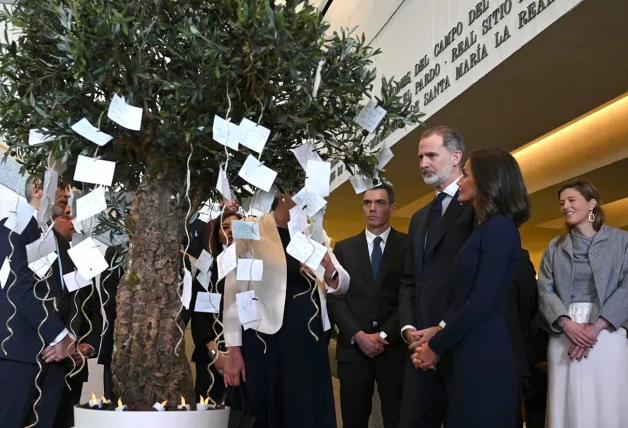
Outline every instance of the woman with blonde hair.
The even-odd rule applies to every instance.
[[[541,313],[552,331],[548,349],[548,391],[547,428],[628,428],[628,408],[625,404],[625,397],[628,390],[628,342],[626,338],[628,323],[628,232],[604,225],[604,214],[597,189],[588,181],[578,180],[563,185],[557,194],[566,225],[566,232],[551,241],[542,258],[538,281]]]

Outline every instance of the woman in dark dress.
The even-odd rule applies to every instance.
[[[192,297],[190,305],[191,319],[191,331],[194,344],[194,349],[191,360],[196,364],[195,390],[197,398],[209,396],[217,402],[223,397],[225,388],[223,377],[218,371],[224,369],[224,359],[219,353],[215,353],[216,363],[210,367],[211,358],[210,351],[219,349],[216,342],[217,334],[221,333],[222,328],[216,321],[216,313],[195,312],[195,305],[198,292],[208,292],[196,278],[193,283]],[[219,254],[223,252],[223,247],[232,243],[231,222],[243,218],[240,214],[230,211],[225,211],[222,216],[222,223],[219,216],[212,224],[203,240],[206,244],[204,249],[215,257],[210,270],[211,275],[209,287],[209,292],[216,292],[222,294],[224,289],[224,281],[217,281],[218,277],[217,263],[215,261]],[[212,387],[211,382],[210,370],[214,377],[214,382]]]
[[[529,218],[529,201],[519,167],[512,155],[500,149],[485,149],[473,153],[464,168],[464,174],[459,183],[459,201],[472,201],[480,224],[459,252],[455,265],[458,281],[454,303],[449,309],[440,330],[427,343],[416,349],[412,357],[413,363],[421,369],[441,369],[446,381],[449,406],[447,417],[447,428],[502,428],[515,427],[518,383],[515,356],[504,316],[504,305],[506,292],[520,255],[521,245],[518,227]]]
[[[304,276],[301,263],[285,252],[291,238],[287,226],[290,217],[289,209],[295,206],[290,195],[282,195],[273,214],[258,222],[260,231],[262,244],[254,252],[256,258],[264,258],[264,278],[255,288],[258,309],[261,314],[261,322],[277,317],[276,326],[254,327],[244,330],[241,334],[241,346],[231,346],[225,369],[226,380],[231,385],[238,385],[241,377],[245,411],[257,418],[255,428],[332,428],[336,426],[335,410],[329,360],[324,332],[327,317],[321,313],[325,305],[324,295],[312,289],[318,284],[311,285]],[[329,250],[322,261],[328,292],[346,292],[350,279]],[[225,314],[225,330],[230,331],[229,316]],[[225,337],[228,345],[234,340],[226,333]],[[285,280],[285,295],[280,285]],[[226,290],[226,305],[230,305],[228,295]],[[277,291],[265,293],[273,287]],[[242,360],[239,364],[240,353]]]

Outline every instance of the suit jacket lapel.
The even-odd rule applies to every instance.
[[[375,289],[375,280],[373,277],[370,258],[369,252],[368,245],[365,232],[364,232],[357,236],[355,241],[356,249],[356,253],[359,261],[361,265],[365,267],[362,271],[366,282],[372,289]]]
[[[391,228],[385,247],[376,282],[376,286],[379,288],[382,284],[394,261],[397,255],[398,247],[396,244],[396,240],[397,236],[395,230]]]
[[[432,242],[430,248],[425,250],[427,251],[426,255],[430,255],[429,254],[443,237],[448,230],[454,222],[460,215],[464,210],[467,204],[466,202],[458,202],[458,191],[456,193],[450,202],[441,220],[437,234],[436,238]]]
[[[424,260],[425,246],[426,239],[426,235],[429,223],[429,219],[433,203],[432,201],[427,207],[425,211],[425,215],[421,218],[418,227],[418,237],[417,260]]]

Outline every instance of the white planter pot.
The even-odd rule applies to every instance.
[[[143,412],[139,411],[101,411],[74,407],[75,428],[136,428],[140,427],[161,428],[228,428],[229,414],[229,408],[216,410],[200,411],[173,411],[165,412],[147,411]]]

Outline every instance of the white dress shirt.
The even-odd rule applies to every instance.
[[[458,182],[462,176],[461,176],[445,188],[442,192],[438,191],[436,192],[437,197],[440,193],[445,193],[446,195],[442,201],[442,215],[444,216],[445,212],[453,198],[457,192],[459,187]],[[404,334],[405,330],[409,329],[416,330],[416,327],[411,325],[405,325],[401,330],[401,334],[404,341],[406,340]],[[443,329],[446,324],[442,320],[439,324]],[[427,236],[426,234],[424,245],[427,240]]]
[[[366,228],[365,232],[367,243],[368,244],[369,258],[371,258],[373,250],[374,242],[375,239],[378,235],[373,234]],[[386,243],[391,230],[390,226],[389,228],[378,236],[382,238],[382,242],[380,243],[380,247],[383,255],[385,249]]]

